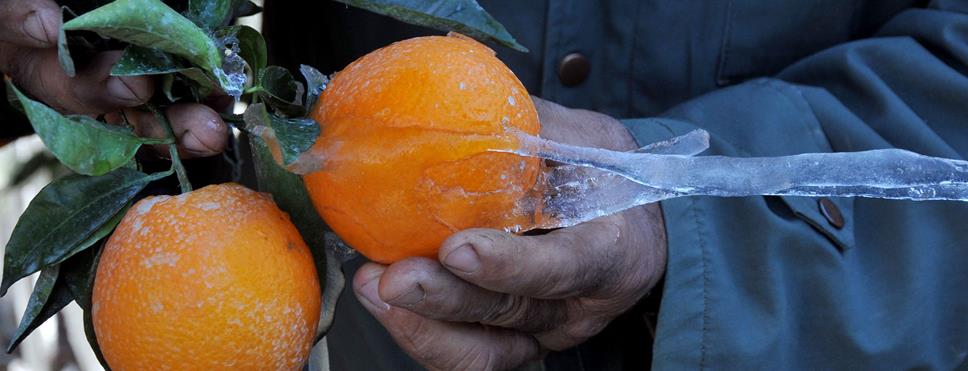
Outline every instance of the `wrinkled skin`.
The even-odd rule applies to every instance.
[[[636,304],[656,283],[664,273],[667,246],[662,215],[657,203],[536,236],[518,236],[487,229],[472,229],[456,233],[443,243],[437,260],[413,257],[387,266],[369,263],[360,268],[353,280],[353,287],[358,298],[407,353],[429,369],[487,370],[512,368],[541,357],[547,350],[562,350],[578,344],[601,331],[610,321]],[[542,126],[542,136],[560,142],[620,150],[635,149],[636,144],[622,124],[610,117],[589,111],[570,109],[535,98]]]
[[[120,57],[121,51],[104,52],[78,66],[77,75],[72,78],[65,73],[58,62],[56,44],[61,21],[61,10],[53,0],[2,0],[0,4],[0,72],[10,76],[16,84],[37,99],[66,114],[106,115],[109,122],[122,123],[122,111],[138,135],[163,138],[167,134],[156,121],[153,114],[134,108],[142,105],[150,99],[155,91],[155,81],[148,76],[130,77],[113,77],[109,75],[110,69]],[[215,110],[203,104],[183,103],[170,106],[166,111],[176,136],[180,154],[186,157],[201,157],[214,155],[223,151],[227,142],[228,129]],[[167,154],[166,147],[158,145],[154,147],[161,154]]]

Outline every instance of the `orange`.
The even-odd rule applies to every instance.
[[[541,167],[540,159],[487,150],[516,148],[505,130],[512,128],[535,135],[541,130],[537,113],[525,88],[510,70],[486,46],[460,35],[413,38],[392,44],[363,56],[335,75],[311,113],[311,117],[321,124],[321,133],[312,150],[313,155],[323,160],[321,170],[304,176],[304,180],[317,211],[342,239],[371,260],[382,263],[390,263],[412,256],[435,257],[440,244],[453,232],[472,227],[508,228],[527,223],[534,217],[517,205],[535,183]]]
[[[105,245],[97,270],[93,292],[92,318],[98,344],[109,366],[115,370],[173,369],[178,370],[250,369],[297,370],[306,362],[314,337],[320,311],[320,289],[313,259],[310,252],[286,214],[278,209],[268,195],[257,193],[236,184],[210,186],[175,197],[159,196],[142,199],[129,210]]]

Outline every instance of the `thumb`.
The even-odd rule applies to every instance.
[[[46,48],[55,46],[62,20],[62,14],[56,3],[51,0],[2,0],[0,4],[0,40],[20,46],[38,48]]]

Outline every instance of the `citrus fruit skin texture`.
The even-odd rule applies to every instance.
[[[510,127],[536,136],[540,130],[537,112],[525,88],[509,69],[483,44],[458,35],[414,38],[395,43],[364,56],[337,73],[310,114],[321,126],[321,134],[312,150],[314,156],[323,159],[322,170],[303,176],[316,210],[342,239],[371,260],[382,263],[390,263],[412,256],[436,257],[439,246],[449,235],[459,230],[474,227],[502,228],[526,223],[534,217],[519,210],[517,203],[534,185],[542,165],[539,159],[492,151],[487,149],[515,149],[515,144],[506,133]]]
[[[268,196],[234,184],[210,186],[175,197],[161,196],[144,198],[130,208],[104,247],[96,273],[92,302],[92,319],[98,343],[109,366],[115,370],[146,370],[161,369],[184,370],[298,370],[308,358],[319,317],[321,297],[317,274],[311,253],[286,214],[279,210]]]

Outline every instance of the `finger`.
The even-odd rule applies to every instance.
[[[460,278],[489,290],[531,297],[553,299],[604,293],[610,291],[608,284],[616,274],[621,273],[623,265],[637,264],[637,249],[622,249],[616,245],[622,233],[613,217],[604,217],[572,227],[556,230],[545,235],[531,236],[520,236],[489,229],[471,229],[456,233],[444,242],[439,252],[439,258],[446,268]]]
[[[634,139],[622,123],[610,116],[596,112],[580,109],[572,109],[536,97],[532,97],[536,109],[542,126],[541,134],[543,138],[562,143],[591,147],[625,151],[634,149],[638,147]]]
[[[0,4],[0,40],[25,47],[40,48],[52,47],[56,45],[62,16],[59,8],[53,0],[2,0]]]
[[[166,116],[170,123],[175,136],[180,156],[187,158],[212,156],[223,152],[228,142],[228,127],[218,114],[211,108],[202,104],[187,103],[174,105],[166,109]],[[153,113],[135,109],[129,109],[124,111],[126,117],[133,126],[136,134],[143,137],[160,138],[168,138],[168,133],[157,119]],[[156,145],[152,148],[158,153],[164,156],[168,156],[168,147],[164,145]]]
[[[427,368],[445,370],[478,370],[509,369],[520,365],[539,356],[540,348],[533,338],[520,332],[474,324],[445,322],[426,318],[404,309],[389,306],[380,299],[378,292],[380,278],[386,268],[370,263],[361,267],[354,278],[353,286],[355,294],[363,305],[387,330],[404,351]]]
[[[37,49],[19,52],[19,57],[11,66],[9,72],[17,83],[34,96],[62,112],[82,114],[97,114],[116,111],[122,108],[142,105],[150,99],[154,89],[153,79],[145,76],[129,77],[118,77],[110,76],[110,70],[122,52],[107,52],[96,55],[85,68],[74,77],[68,76],[59,65],[56,49]]]
[[[387,268],[380,279],[379,290],[380,298],[390,305],[403,308],[431,319],[448,321],[473,322],[514,329],[528,333],[548,332],[566,321],[566,308],[564,302],[559,300],[544,300],[499,293],[483,289],[458,278],[444,268],[435,260],[424,258],[412,258],[395,263]]]

